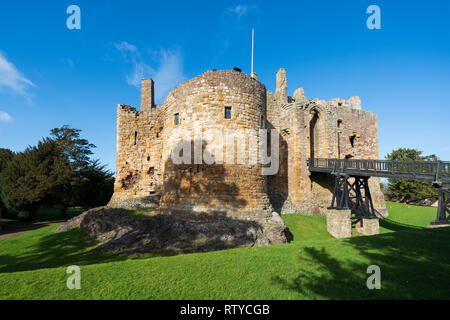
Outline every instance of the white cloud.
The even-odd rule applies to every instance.
[[[12,122],[13,120],[13,119],[9,114],[5,112],[0,110],[0,122]]]
[[[116,49],[117,49],[122,52],[127,52],[125,51],[133,52],[137,52],[137,50],[136,46],[133,45],[128,43],[125,41],[122,42],[118,44],[115,44]]]
[[[8,61],[4,54],[0,51],[0,88],[4,87],[9,89],[16,93],[26,96],[28,96],[27,89],[30,87],[36,86],[32,82],[23,76],[22,73],[18,71],[14,64]]]
[[[139,52],[137,49],[137,47],[125,41],[114,45],[116,49],[122,53],[122,56],[126,62],[131,64],[133,68],[132,72],[126,76],[126,80],[128,84],[138,87],[140,86],[141,79],[146,77],[154,72],[152,68],[143,61],[142,60]]]
[[[63,63],[69,65],[67,66],[73,67],[74,65],[74,63],[72,59],[68,58],[67,58],[63,60]]]
[[[153,52],[153,55],[157,62],[155,67],[153,67],[143,60],[137,47],[125,41],[114,45],[122,54],[122,56],[126,62],[132,65],[133,69],[126,77],[126,81],[130,85],[140,88],[142,78],[152,78],[155,82],[155,100],[158,102],[162,102],[168,92],[186,79],[186,77],[183,73],[183,61],[181,53],[179,50],[166,50],[162,49],[157,52]]]
[[[183,60],[180,51],[178,50],[173,51],[169,50],[160,50],[160,62],[158,68],[154,74],[153,78],[155,82],[155,99],[159,100],[164,98],[167,93],[177,85],[187,79],[183,72]]]
[[[252,4],[239,4],[234,6],[228,7],[221,12],[220,19],[220,24],[215,37],[212,38],[211,45],[213,54],[212,59],[212,65],[220,67],[226,58],[224,58],[229,51],[233,49],[233,45],[237,44],[242,45],[243,41],[247,42],[249,38],[243,38],[249,36],[252,28],[257,27],[260,23],[260,11],[258,5]]]
[[[259,8],[255,5],[241,5],[239,4],[233,7],[230,7],[225,10],[225,15],[236,15],[239,21],[244,15],[245,15],[249,13],[250,12],[255,11]]]

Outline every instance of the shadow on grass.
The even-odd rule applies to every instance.
[[[37,218],[31,222],[22,221],[18,217],[17,212],[10,213],[1,223],[1,228],[0,235],[7,235],[12,233],[35,230],[53,223],[57,223],[64,222],[88,210],[80,207],[73,207],[67,209],[66,216],[63,218],[59,209],[42,209],[38,211]]]
[[[393,231],[400,231],[417,230],[421,230],[426,229],[422,227],[414,226],[402,223],[387,219],[380,219],[379,222],[380,227]]]
[[[390,233],[376,236],[352,238],[341,242],[340,250],[314,247],[306,247],[299,254],[299,266],[306,262],[314,266],[314,271],[301,269],[294,278],[285,278],[278,276],[271,279],[277,284],[285,289],[299,293],[306,296],[312,296],[327,299],[448,299],[450,295],[450,280],[448,276],[450,272],[450,228],[436,230],[422,229],[415,229],[404,232]],[[381,270],[381,290],[369,290],[366,285],[367,278],[371,275],[365,272],[370,265],[378,265]]]
[[[108,254],[101,253],[96,247],[95,243],[89,243],[85,241],[86,237],[81,230],[75,229],[65,232],[51,233],[43,237],[36,243],[24,248],[24,252],[17,254],[16,252],[12,253],[0,254],[0,272],[16,272],[73,265],[84,265],[126,260],[131,258],[125,256]],[[153,254],[150,256],[165,256],[170,254],[163,253],[161,254]],[[151,255],[137,256],[132,258],[147,258]]]
[[[225,216],[225,212],[203,213],[196,213],[193,222],[191,217],[185,220],[181,213],[177,215],[137,216],[124,209],[116,208],[98,208],[86,213],[80,227],[68,231],[52,232],[50,227],[23,235],[19,238],[12,238],[0,241],[0,272],[16,272],[73,265],[85,265],[121,261],[129,259],[143,259],[162,256],[170,256],[182,253],[199,252],[227,249],[235,247],[248,246],[255,241],[256,235],[249,231],[262,229],[260,225],[254,221],[241,220]],[[100,242],[87,241],[87,234]]]

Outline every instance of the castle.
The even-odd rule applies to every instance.
[[[267,91],[265,86],[257,80],[256,74],[248,75],[236,70],[211,70],[181,84],[169,93],[162,105],[154,105],[154,82],[150,79],[142,79],[141,107],[139,111],[128,105],[119,104],[117,108],[117,167],[114,193],[109,206],[124,206],[131,203],[145,203],[146,199],[158,199],[158,207],[161,212],[178,213],[207,213],[245,219],[259,220],[269,217],[273,212],[309,215],[324,215],[331,201],[332,193],[332,181],[329,175],[308,171],[308,158],[342,158],[378,159],[378,132],[377,116],[372,112],[362,110],[360,98],[355,96],[346,100],[338,98],[327,101],[318,99],[310,100],[305,96],[303,88],[296,89],[292,97],[287,95],[286,69],[280,69],[276,75],[276,92]],[[264,175],[261,170],[265,165],[258,161],[220,161],[218,151],[247,160],[259,152],[261,135],[256,134],[261,129],[276,129],[279,161],[278,170],[272,174]],[[174,163],[172,154],[180,149],[180,144],[196,145],[196,133],[201,135],[200,150],[215,161],[208,163],[195,161],[188,163]],[[244,132],[248,135],[246,143],[237,142],[228,147],[221,138],[211,136],[210,132]],[[375,207],[382,215],[387,211],[377,178],[370,178],[370,186]],[[275,142],[268,137],[269,144]]]

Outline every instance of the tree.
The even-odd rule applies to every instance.
[[[106,205],[110,199],[113,193],[114,183],[114,178],[113,173],[106,169],[106,165],[101,165],[98,160],[93,160],[88,166],[79,172],[80,176],[79,182],[76,193],[77,197],[76,201],[77,205],[85,207],[96,207]]]
[[[7,162],[11,160],[13,158],[14,154],[11,150],[7,149],[0,148],[0,173],[4,167],[5,167]]]
[[[92,153],[91,149],[96,148],[96,146],[88,142],[88,140],[80,138],[80,134],[81,130],[79,129],[72,128],[66,125],[65,125],[60,128],[55,128],[51,130],[51,138],[55,141],[59,148],[62,155],[68,159],[74,172],[78,172],[83,169],[87,167],[91,163],[90,157]]]
[[[80,191],[80,186],[86,183],[82,173],[88,171],[91,165],[91,161],[90,157],[92,153],[91,149],[95,148],[96,146],[88,142],[88,140],[80,138],[81,130],[65,125],[59,128],[53,128],[50,132],[51,139],[53,139],[58,147],[59,153],[65,158],[66,158],[70,166],[72,174],[69,189],[65,194],[58,195],[57,199],[60,199],[53,206],[61,210],[61,214],[64,218],[66,215],[66,211],[69,206],[80,205],[78,195]]]
[[[70,190],[70,185],[72,173],[69,163],[65,157],[60,154],[58,144],[53,140],[48,138],[44,138],[34,147],[29,147],[23,152],[17,153],[12,160],[8,162],[0,174],[1,196],[7,207],[22,211],[28,211],[30,220],[34,218],[39,208],[51,206],[64,200]]]
[[[8,149],[6,149],[0,148],[0,174],[6,165],[12,158],[14,155],[12,151]],[[1,196],[1,183],[0,186],[0,221],[2,218],[7,216],[7,208],[6,206],[3,202]],[[1,230],[1,221],[0,223],[0,232]]]
[[[390,198],[395,201],[406,202],[412,202],[427,199],[437,199],[437,194],[436,190],[431,183],[427,182],[407,180],[397,179],[388,179],[389,183],[387,193]],[[428,156],[423,156],[421,151],[415,149],[399,148],[386,156],[387,160],[410,161],[438,161],[437,156],[433,154]]]
[[[63,212],[65,211],[64,204],[75,205],[89,207],[101,206],[107,204],[113,192],[114,177],[112,173],[106,169],[104,165],[100,165],[99,160],[93,160],[89,157],[93,154],[92,149],[97,147],[95,145],[88,142],[88,140],[80,138],[81,130],[66,126],[59,128],[55,128],[51,130],[51,136],[59,146],[61,154],[66,157],[70,164],[72,172],[71,191],[69,194],[70,198],[65,200],[60,207]]]
[[[96,146],[91,144],[85,139],[80,138],[81,130],[63,126],[64,127],[51,129],[50,137],[45,138],[34,147],[29,147],[23,152],[15,154],[0,173],[1,197],[5,202],[6,206],[21,211],[28,211],[31,219],[34,218],[39,208],[50,207],[59,209],[64,217],[66,210],[69,206],[84,206],[89,207],[105,205],[113,193],[114,175],[96,160],[91,160],[92,150]]]

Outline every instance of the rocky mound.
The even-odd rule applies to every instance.
[[[159,214],[151,216],[136,215],[131,211],[120,208],[99,207],[88,211],[67,221],[55,231],[59,232],[79,228],[88,235],[88,241],[97,241],[103,252],[126,254],[160,252],[185,253],[190,252],[202,252],[236,247],[286,243],[290,233],[280,217],[275,212],[272,218],[260,222],[234,219],[226,216],[220,216],[208,214],[198,214],[190,216],[167,215]]]

